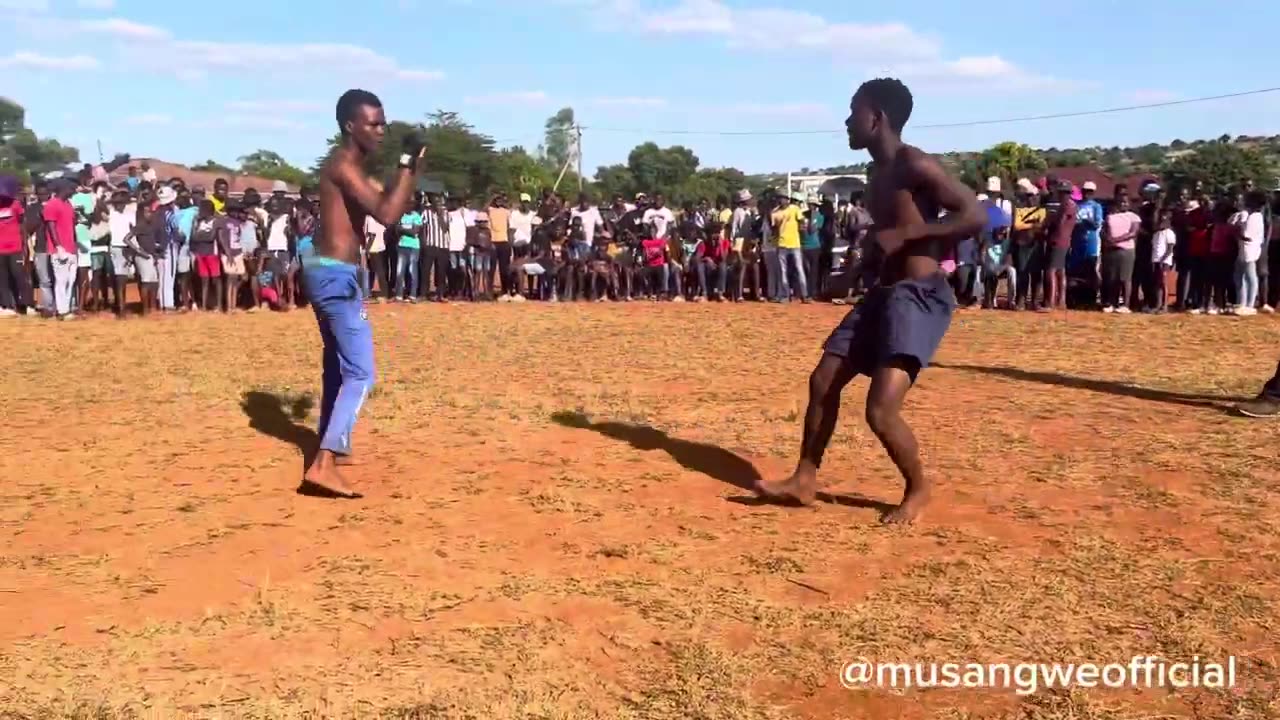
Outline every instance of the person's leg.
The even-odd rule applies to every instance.
[[[707,264],[711,261],[704,259],[695,261],[699,287],[699,291],[702,296],[709,299],[711,295],[709,289],[707,279]]]
[[[19,256],[15,253],[0,255],[0,310],[16,311],[17,306],[16,289],[17,273],[21,270],[16,261]]]
[[[53,292],[56,311],[59,317],[64,317],[70,315],[72,310],[72,297],[77,269],[77,265],[74,255],[68,260],[59,261],[55,260],[53,265],[54,275],[54,288]]]
[[[797,276],[798,290],[797,297],[803,302],[808,302],[810,299],[808,282],[810,275],[806,272],[803,251],[799,249],[794,249],[788,251]]]
[[[324,346],[323,381],[319,451],[303,477],[307,482],[339,495],[349,497],[358,497],[337,470],[337,463],[351,454],[351,435],[360,410],[374,383],[375,374],[372,331],[363,311],[356,266],[344,265],[313,265],[307,269],[305,281],[308,299],[315,311]]]
[[[41,314],[47,316],[51,315],[54,311],[53,296],[53,275],[50,255],[46,253],[38,253],[33,256],[37,282],[39,289],[39,295],[36,300],[38,309]]]
[[[159,279],[158,292],[161,310],[166,311],[171,310],[173,306],[174,260],[172,253],[172,248],[168,248],[169,252],[164,258],[157,259],[157,271]]]
[[[723,300],[725,296],[728,273],[728,263],[725,259],[718,263],[717,270],[717,283],[716,285],[717,299]]]
[[[1256,398],[1236,406],[1237,411],[1246,417],[1259,418],[1271,418],[1280,417],[1280,363],[1278,363],[1274,374],[1264,385]]]
[[[779,275],[777,267],[778,261],[778,250],[766,250],[763,253],[765,267],[762,269],[765,274],[766,294],[767,298],[772,301],[776,300],[780,297],[778,277]]]
[[[409,254],[402,248],[397,254],[397,262],[395,274],[395,281],[394,300],[399,301],[404,299],[405,291],[405,283],[408,270]]]
[[[1242,306],[1252,311],[1256,308],[1259,281],[1256,270],[1256,262],[1250,261],[1245,263],[1241,302]]]
[[[816,498],[818,472],[838,419],[841,395],[844,388],[857,374],[853,366],[842,356],[828,352],[824,354],[810,376],[808,403],[805,414],[799,460],[793,475],[780,482],[773,483],[764,481],[757,482],[757,492],[768,498],[805,505],[812,504]],[[849,323],[847,318],[842,327]]]
[[[912,385],[917,363],[909,358],[897,357],[884,366],[873,372],[867,396],[865,416],[869,427],[879,440],[905,481],[904,497],[898,507],[884,516],[883,521],[887,523],[910,523],[918,519],[930,496],[931,484],[925,477],[917,442],[913,432],[901,415],[902,402]]]
[[[788,270],[788,265],[789,251],[782,249],[778,249],[774,254],[777,279],[775,286],[776,293],[775,299],[780,302],[789,302],[791,297],[790,274]],[[769,268],[772,273],[774,268]]]
[[[1017,308],[1017,290],[1019,278],[1019,274],[1017,268],[1011,264],[1004,268],[1004,274],[1007,278],[1007,286],[1006,290],[1007,296],[1008,309],[1013,310]]]

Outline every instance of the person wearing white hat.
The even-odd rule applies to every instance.
[[[176,308],[175,290],[178,271],[177,263],[179,248],[174,215],[177,192],[169,186],[163,186],[157,192],[158,211],[155,220],[164,230],[163,236],[164,241],[157,251],[157,272],[159,280],[158,299],[161,312],[173,312]]]
[[[729,263],[737,267],[731,293],[734,302],[741,302],[743,298],[744,282],[747,277],[751,276],[754,297],[759,298],[759,265],[756,257],[754,240],[752,236],[755,214],[751,206],[753,198],[749,190],[743,188],[735,195],[736,205],[730,217],[729,234],[731,258]]]
[[[993,176],[987,179],[986,191],[990,201],[998,207],[1008,216],[1012,218],[1013,214],[1013,207],[1012,202],[1004,197],[1002,190],[1002,182],[999,177]]]
[[[1091,181],[1086,181],[1081,185],[1082,199],[1077,205],[1077,219],[1073,234],[1072,248],[1073,264],[1080,274],[1090,281],[1086,291],[1091,293],[1085,305],[1096,305],[1101,285],[1101,230],[1104,220],[1103,206],[1096,200],[1097,184]]]
[[[1014,258],[1014,266],[1018,276],[1018,285],[1015,300],[1015,309],[1037,308],[1044,277],[1044,249],[1041,232],[1049,213],[1040,201],[1039,190],[1030,180],[1023,178],[1018,181],[1018,204],[1013,214],[1012,247]]]

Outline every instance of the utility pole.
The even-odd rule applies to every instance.
[[[575,150],[577,157],[577,169],[579,184],[579,188],[580,194],[584,189],[583,166],[582,147],[582,126],[579,124],[575,124]]]

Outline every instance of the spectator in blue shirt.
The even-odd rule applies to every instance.
[[[1073,274],[1086,280],[1092,292],[1092,299],[1089,304],[1096,302],[1100,279],[1101,229],[1104,219],[1103,207],[1095,198],[1097,187],[1092,181],[1083,183],[1081,187],[1083,199],[1078,203],[1076,223],[1073,232],[1071,249]]]

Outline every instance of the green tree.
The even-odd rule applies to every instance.
[[[1166,157],[1166,150],[1161,146],[1154,143],[1150,143],[1134,150],[1130,153],[1130,157],[1134,163],[1145,168],[1153,169],[1158,168],[1164,164]]]
[[[1257,150],[1225,142],[1211,142],[1202,146],[1192,153],[1181,156],[1166,166],[1164,176],[1168,183],[1185,187],[1198,182],[1208,189],[1217,190],[1230,187],[1244,180],[1250,180],[1263,187],[1272,187],[1276,177],[1275,168],[1270,165],[1266,156]]]
[[[522,147],[516,146],[501,150],[497,155],[494,173],[492,191],[502,190],[512,195],[513,203],[520,193],[527,193],[536,198],[543,190],[551,188],[556,179],[555,174],[546,165],[530,154]]]
[[[982,153],[979,164],[986,177],[1000,177],[1005,187],[1010,187],[1025,173],[1043,171],[1047,166],[1045,159],[1033,148],[1028,145],[1010,141],[1006,141],[995,145]],[[985,187],[985,178],[979,187]]]
[[[1181,150],[1187,148],[1187,143],[1180,139],[1175,139],[1170,143],[1170,147],[1174,150]]]
[[[235,170],[227,166],[221,164],[209,158],[203,163],[191,166],[192,170],[230,175],[235,174]]]
[[[33,130],[25,127],[25,109],[15,102],[0,97],[0,172],[16,175],[22,182],[29,182],[31,176],[65,169],[68,164],[80,161],[77,148],[62,145],[55,139],[40,139]]]
[[[692,151],[682,146],[674,146],[667,148],[659,148],[654,142],[648,142],[634,148],[629,155],[627,164],[639,190],[651,193],[661,193],[669,195],[680,185],[697,171],[699,160]]]
[[[575,114],[571,107],[564,107],[545,122],[545,136],[543,148],[543,156],[548,164],[558,173],[569,159],[574,143]]]
[[[293,166],[283,159],[279,154],[268,150],[260,149],[252,153],[237,159],[240,164],[240,172],[273,180],[281,180],[292,185],[301,186],[310,183],[313,179],[307,172]]]
[[[597,168],[594,187],[599,194],[600,203],[611,202],[614,195],[620,195],[630,200],[640,189],[628,165],[616,164]]]

